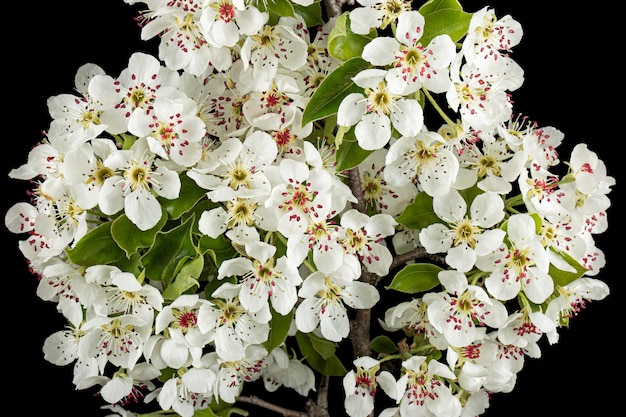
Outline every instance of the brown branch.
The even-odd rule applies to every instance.
[[[352,203],[352,207],[356,209],[362,213],[366,213],[366,208],[364,192],[362,185],[359,171],[356,166],[348,171],[348,175],[349,185],[352,193],[358,202]]]
[[[280,414],[285,417],[310,417],[308,413],[303,412],[295,410],[288,409],[269,402],[259,398],[255,396],[241,396],[237,398],[237,402],[238,401],[250,404],[264,408],[275,412]]]
[[[315,402],[311,400],[307,401],[306,407],[308,412],[308,417],[330,417],[328,406],[329,377],[325,375],[322,375],[319,383],[318,390],[317,401]]]

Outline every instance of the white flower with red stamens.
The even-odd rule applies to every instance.
[[[346,305],[357,309],[372,308],[379,300],[380,296],[377,289],[372,285],[358,281],[357,270],[345,263],[342,267],[332,273],[327,274],[317,271],[306,277],[298,293],[300,297],[304,299],[297,308],[295,315],[295,322],[297,327],[301,332],[308,333],[319,329],[323,337],[331,341],[338,342],[348,336],[350,327],[347,312]]]
[[[569,327],[569,321],[587,307],[587,305],[593,301],[604,299],[611,292],[608,286],[605,282],[595,279],[586,277],[582,277],[564,286],[557,286],[557,290],[558,296],[550,301],[545,312],[546,316],[553,320],[558,327]]]
[[[306,64],[307,58],[307,43],[290,28],[284,25],[265,25],[259,32],[246,37],[241,48],[241,56],[245,69],[250,65],[253,69],[252,77],[257,84],[264,85],[273,80],[277,73],[279,66],[294,71]]]
[[[534,346],[545,333],[548,337],[548,339],[554,341],[553,335],[556,331],[556,323],[541,311],[529,311],[529,309],[523,309],[510,315],[506,321],[497,330],[498,339],[502,344],[516,346],[525,349],[529,346]]]
[[[355,84],[364,89],[364,93],[349,93],[340,103],[337,114],[337,124],[346,127],[355,126],[354,132],[359,145],[366,150],[373,150],[382,148],[390,141],[392,134],[392,129],[396,129],[401,135],[414,136],[423,128],[423,110],[419,103],[413,98],[406,98],[399,94],[394,93],[389,89],[385,80],[386,70],[371,68],[359,72],[353,79]]]
[[[386,167],[383,174],[385,180],[392,186],[402,186],[412,182],[416,184],[419,191],[425,191],[428,195],[433,196],[446,194],[455,182],[459,168],[459,162],[455,155],[447,148],[447,141],[438,133],[429,131],[420,133],[413,137],[402,136],[390,146],[386,159]]]
[[[158,352],[162,361],[170,367],[176,369],[188,365],[189,363],[198,364],[204,348],[213,338],[213,334],[209,332],[203,332],[198,325],[198,314],[202,305],[212,306],[210,302],[204,299],[200,299],[197,294],[183,294],[175,299],[156,316],[154,334],[163,334],[163,339],[159,341]]]
[[[553,279],[548,273],[550,263],[547,251],[542,244],[541,236],[535,232],[537,228],[533,218],[527,214],[514,214],[507,221],[507,235],[505,240],[509,244],[503,244],[491,254],[477,257],[476,266],[483,271],[491,273],[485,280],[485,286],[490,295],[500,300],[505,301],[514,299],[522,290],[529,300],[537,304],[543,303],[553,291],[554,287]]]
[[[197,105],[195,101],[189,98],[181,90],[158,96],[153,103],[153,108],[150,114],[140,113],[129,121],[128,131],[138,137],[146,137],[151,151],[165,160],[170,160],[180,167],[188,168],[196,164],[202,158],[202,149],[201,140],[205,135],[206,131],[204,123],[197,115]]]
[[[423,300],[428,306],[428,317],[430,322],[446,339],[451,346],[458,347],[468,346],[480,337],[480,327],[488,326],[492,328],[498,328],[506,322],[508,315],[506,308],[500,301],[493,299],[480,287],[468,284],[467,277],[463,273],[452,270],[439,271],[438,278],[446,290],[438,293],[431,292],[424,295]]]
[[[248,255],[253,259],[239,257],[223,261],[218,270],[218,279],[234,276],[241,277],[239,281],[242,285],[240,286],[239,299],[243,307],[254,314],[259,310],[268,308],[268,300],[280,315],[286,315],[291,311],[297,301],[297,287],[302,281],[297,268],[293,265],[283,256],[276,260],[276,266],[273,258],[276,248],[270,245],[249,247]]]
[[[440,35],[433,38],[428,45],[424,45],[420,42],[423,32],[425,19],[418,10],[401,12],[398,17],[395,39],[390,37],[376,37],[363,48],[362,57],[373,65],[390,67],[385,77],[389,91],[393,93],[405,95],[411,94],[423,87],[435,93],[443,93],[448,89],[451,82],[449,75],[449,67],[456,54],[456,48],[451,38],[447,35]]]
[[[260,345],[253,344],[247,346],[244,354],[241,359],[237,360],[228,361],[221,358],[214,353],[207,354],[207,363],[210,363],[210,369],[214,370],[217,377],[214,384],[214,388],[213,392],[217,399],[231,404],[235,402],[244,387],[245,383],[255,381],[262,377],[264,370],[268,364],[268,353],[266,349]]]
[[[383,371],[378,374],[380,367],[380,362],[377,360],[368,356],[363,356],[352,361],[357,370],[350,370],[343,378],[343,385],[346,396],[344,404],[347,414],[351,417],[367,417],[374,410],[374,399],[379,383],[386,392],[395,391],[395,380],[391,373],[387,371]]]
[[[196,367],[186,370],[180,370],[164,383],[156,398],[162,410],[172,410],[182,417],[192,417],[196,410],[200,410],[207,409],[213,399],[214,393],[214,387],[217,382],[217,376],[212,370],[202,367]]]
[[[161,205],[153,193],[168,199],[174,199],[178,197],[181,186],[180,178],[176,172],[162,166],[154,168],[155,155],[150,152],[146,138],[140,138],[132,145],[131,149],[114,152],[103,163],[119,173],[106,179],[102,187],[99,197],[99,205],[102,212],[108,215],[114,215],[123,208],[126,215],[140,230],[147,230],[156,225],[162,216],[162,209]]]
[[[384,179],[384,172],[386,168],[385,161],[388,150],[384,148],[374,151],[363,160],[359,165],[359,172],[361,176],[361,183],[367,208],[375,212],[389,214],[393,216],[397,216],[411,203],[418,192],[417,187],[411,182],[398,186],[392,186]]]
[[[445,260],[453,268],[461,272],[468,272],[473,268],[478,255],[487,255],[496,249],[502,242],[505,235],[504,231],[500,229],[490,229],[505,217],[503,198],[497,194],[489,192],[480,194],[474,198],[468,212],[466,202],[457,190],[451,189],[446,195],[433,197],[433,211],[444,222],[431,224],[420,231],[419,240],[429,254],[446,253]]]
[[[358,256],[359,260],[364,264],[368,271],[375,273],[381,276],[388,274],[392,260],[392,256],[385,242],[385,238],[394,234],[397,223],[390,214],[375,214],[371,217],[354,209],[350,209],[343,213],[340,222],[341,227],[340,232],[340,241],[346,253]]]
[[[509,15],[499,18],[497,17],[493,8],[486,6],[480,10],[472,14],[467,35],[463,42],[462,51],[466,60],[480,68],[485,70],[490,73],[499,73],[505,65],[512,48],[519,44],[523,35],[523,31],[519,22],[515,20]]]
[[[459,399],[452,394],[450,387],[446,384],[446,380],[455,380],[456,376],[449,367],[433,359],[427,361],[426,357],[416,355],[402,362],[404,373],[397,382],[397,400],[400,404],[400,416],[446,417],[459,417],[462,411]]]
[[[187,173],[200,187],[210,190],[208,195],[211,200],[216,202],[231,201],[235,198],[260,199],[267,197],[271,191],[271,184],[263,171],[266,166],[271,165],[277,155],[277,145],[267,132],[255,131],[242,141],[238,138],[230,138],[223,141],[219,147],[211,152],[211,157],[215,162],[211,167],[204,169],[191,170]],[[254,205],[254,200],[249,202]]]
[[[179,76],[176,72],[164,66],[154,56],[137,51],[130,56],[127,67],[122,70],[116,79],[106,75],[96,76],[89,82],[89,90],[92,97],[96,100],[107,103],[113,101],[117,104],[108,107],[102,112],[101,121],[108,126],[107,131],[112,134],[126,133],[130,121],[141,114],[150,114],[155,100],[160,94],[170,92],[178,86]]]
[[[214,332],[214,342],[217,354],[225,361],[236,361],[244,358],[246,346],[253,344],[258,344],[266,341],[270,330],[269,322],[271,315],[268,303],[256,312],[247,311],[241,304],[239,298],[242,284],[232,284],[225,281],[212,295],[211,303],[202,305],[198,313],[198,327],[202,333]]]
[[[266,200],[265,207],[274,210],[277,215],[276,229],[288,238],[292,236],[302,236],[310,225],[327,218],[328,214],[333,212],[333,196],[331,191],[332,177],[325,169],[309,169],[308,164],[291,159],[283,159],[279,165],[280,182],[273,186],[270,198]]]
[[[199,27],[201,32],[208,43],[212,46],[217,48],[226,47],[232,48],[240,39],[240,35],[252,35],[260,31],[269,18],[267,12],[260,12],[255,6],[249,5],[244,5],[242,1],[218,0],[209,0],[204,2],[199,21]]]
[[[406,0],[358,0],[357,2],[360,6],[355,7],[350,13],[350,28],[354,33],[365,35],[369,34],[373,29],[378,28],[384,29],[398,18],[399,14],[412,9],[411,2]]]
[[[470,64],[460,65],[460,55],[452,64],[450,71],[452,83],[446,94],[446,99],[452,110],[458,111],[463,121],[473,129],[485,132],[490,132],[500,124],[510,120],[512,112],[512,104],[508,90],[509,84],[501,81],[494,83],[493,77],[480,71],[477,67]],[[517,80],[524,77],[515,70],[511,70],[511,77]],[[517,83],[512,83],[511,87],[517,87]]]

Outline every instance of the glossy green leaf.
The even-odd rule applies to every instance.
[[[328,42],[328,50],[330,55],[342,61],[346,61],[356,57],[361,57],[364,46],[377,36],[376,30],[373,30],[367,35],[356,34],[350,30],[350,18],[348,12],[345,12],[337,17],[334,27],[329,35]]]
[[[77,265],[87,266],[105,264],[112,264],[124,257],[125,253],[122,248],[120,248],[112,237],[111,232],[112,222],[106,222],[92,229],[79,240],[73,248],[67,248],[66,253],[71,262]]]
[[[287,336],[293,318],[293,314],[282,315],[271,308],[272,317],[270,321],[270,329],[267,341],[264,344],[265,348],[270,352],[284,342]]]
[[[200,239],[198,245],[200,253],[206,253],[213,261],[216,267],[219,267],[223,261],[237,256],[237,252],[228,239],[223,234],[216,238],[212,238],[204,234]]]
[[[457,0],[431,0],[424,4],[419,10],[425,19],[424,33],[419,42],[424,46],[428,45],[433,38],[439,35],[445,34],[449,35],[454,42],[459,41],[467,32],[472,15],[473,14],[463,11],[462,7]]]
[[[292,2],[294,13],[300,15],[305,21],[308,28],[313,28],[319,25],[323,25],[324,23],[322,12],[321,1],[317,0],[308,6],[302,6]]]
[[[409,294],[413,294],[430,290],[439,284],[438,273],[444,269],[436,265],[424,263],[408,264],[395,275],[390,285],[385,288]]]
[[[398,352],[398,348],[396,344],[387,336],[383,335],[379,335],[372,340],[370,344],[371,347],[375,352],[387,354],[394,354]]]
[[[309,100],[304,110],[303,115],[302,125],[324,118],[336,113],[342,100],[350,93],[363,92],[362,88],[357,86],[351,79],[361,71],[370,67],[368,62],[360,58],[352,58],[341,65],[331,72],[319,85]]]
[[[191,237],[191,229],[194,217],[192,216],[180,225],[166,232],[160,232],[156,235],[154,243],[150,249],[146,252],[142,258],[142,262],[146,267],[146,274],[149,279],[166,282],[170,282],[176,275],[182,263],[188,258],[192,258],[196,256],[197,252]]]
[[[151,229],[144,231],[140,230],[125,214],[120,216],[112,222],[111,231],[112,239],[125,251],[127,258],[137,252],[139,248],[143,248],[151,246],[154,241],[156,234],[160,231],[167,221],[168,215],[163,211],[162,216],[158,223]]]
[[[280,17],[287,16],[294,17],[294,10],[292,2],[288,0],[265,0],[257,3],[258,10],[268,12],[269,18],[267,24],[272,25],[276,25]]]
[[[442,222],[433,210],[432,202],[433,198],[424,192],[419,192],[413,200],[396,219],[402,225],[409,229],[415,230],[419,230],[432,224]]]
[[[206,198],[207,190],[204,189],[198,186],[195,181],[186,175],[180,175],[181,187],[179,197],[175,199],[158,198],[161,204],[169,214],[172,219],[177,219],[185,213],[194,208],[201,199]]]
[[[203,271],[204,263],[204,258],[201,256],[197,256],[184,264],[172,282],[168,284],[163,293],[163,298],[166,300],[174,300],[186,291],[192,288],[199,286],[198,279]]]
[[[570,255],[565,252],[559,251],[553,248],[549,249],[561,258],[566,264],[570,266],[572,270],[564,270],[557,268],[552,262],[549,267],[549,274],[552,278],[555,284],[560,286],[564,286],[583,276],[588,270],[583,266]]]
[[[335,355],[325,358],[316,350],[313,344],[311,334],[306,334],[298,331],[296,334],[296,340],[299,348],[306,362],[314,369],[324,375],[331,376],[344,376],[347,372],[347,371],[337,356]]]
[[[341,146],[338,147],[336,153],[336,171],[341,172],[355,167],[365,160],[372,151],[361,148],[358,144],[354,136],[353,129],[351,129],[345,133]]]

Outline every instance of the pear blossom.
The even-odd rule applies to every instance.
[[[380,362],[373,358],[366,356],[362,356],[353,361],[356,370],[350,370],[343,378],[343,386],[346,393],[344,404],[346,411],[350,417],[367,417],[374,410],[374,399],[379,383],[386,387],[385,391],[393,391],[396,382],[392,374],[387,371],[378,372],[380,369]]]
[[[423,127],[423,110],[419,103],[413,98],[405,98],[400,94],[392,92],[389,88],[385,79],[387,71],[375,68],[363,70],[353,77],[354,83],[364,89],[364,93],[349,93],[340,103],[337,115],[337,122],[339,126],[348,127],[355,126],[355,134],[359,145],[366,150],[374,150],[382,148],[391,140],[392,128],[404,135],[409,136],[415,136]]]
[[[337,342],[348,336],[349,330],[349,323],[346,305],[357,309],[370,308],[378,302],[380,296],[377,290],[373,285],[357,281],[358,276],[348,267],[343,267],[332,273],[327,274],[317,271],[306,277],[298,293],[303,300],[298,306],[295,313],[295,321],[298,329],[306,334],[319,328],[320,332],[326,339]]]
[[[301,360],[294,358],[290,358],[285,351],[280,347],[276,347],[270,354],[266,362],[267,364],[262,370],[262,376],[264,385],[268,392],[275,392],[279,387],[284,386],[293,389],[301,395],[306,396],[311,390],[315,390],[315,375],[312,369]]]
[[[507,235],[505,239],[510,242],[510,246],[503,244],[492,253],[477,257],[476,266],[489,274],[485,281],[486,290],[495,298],[502,301],[513,299],[522,291],[533,302],[539,304],[545,301],[554,290],[554,283],[548,272],[550,262],[546,249],[542,246],[541,237],[536,232],[535,222],[530,215],[522,213],[513,215],[507,220]]]
[[[411,182],[405,184],[400,186],[392,186],[385,180],[384,171],[386,167],[385,160],[388,150],[384,148],[373,151],[367,156],[359,166],[359,170],[365,201],[369,210],[381,213],[385,213],[395,216],[399,215],[413,200],[418,192],[417,187]]]
[[[203,332],[198,325],[199,313],[202,306],[212,306],[209,301],[201,298],[196,294],[183,294],[162,309],[155,318],[155,334],[165,334],[164,338],[159,345],[159,354],[164,363],[175,369],[185,366],[191,360],[194,365],[198,365],[205,346],[212,341],[214,335],[209,332]]]
[[[423,300],[428,306],[428,315],[430,323],[443,335],[451,346],[458,347],[468,346],[478,338],[480,326],[488,326],[494,328],[498,328],[504,324],[508,317],[506,308],[500,301],[493,299],[480,287],[468,284],[465,274],[452,270],[439,271],[438,278],[445,288],[445,292],[432,292],[424,295]]]
[[[397,382],[397,401],[399,405],[400,416],[404,417],[415,416],[440,417],[458,417],[461,413],[461,404],[457,397],[452,394],[450,387],[445,384],[446,379],[455,380],[456,376],[449,367],[433,359],[427,361],[426,357],[416,355],[402,362],[404,373]]]
[[[251,344],[245,347],[245,352],[241,359],[237,360],[227,361],[212,353],[207,354],[207,362],[216,375],[213,391],[216,398],[221,401],[229,403],[234,403],[243,389],[246,382],[252,382],[258,380],[263,377],[264,370],[268,365],[268,353],[266,349],[260,345],[256,344]]]
[[[301,284],[302,280],[296,266],[290,264],[286,257],[282,256],[275,261],[273,257],[276,247],[270,246],[263,251],[253,248],[249,253],[252,259],[241,257],[226,260],[220,265],[217,278],[221,279],[232,276],[239,276],[241,281],[239,300],[245,309],[253,313],[267,308],[269,300],[277,312],[282,315],[287,315],[297,302],[297,287]]]
[[[423,191],[432,196],[445,194],[452,188],[459,170],[459,161],[453,153],[447,148],[445,140],[439,133],[427,131],[418,133],[414,136],[403,136],[393,143],[390,147],[385,160],[386,166],[383,177],[391,186],[402,186],[412,182],[416,183],[419,191]]]
[[[359,260],[364,264],[368,271],[383,276],[388,273],[392,260],[391,254],[384,241],[386,237],[392,235],[395,231],[394,227],[397,223],[392,216],[384,213],[375,214],[371,217],[354,209],[349,209],[343,213],[340,223],[341,227],[341,235],[339,239],[346,253],[358,256]]]
[[[556,327],[555,322],[546,315],[540,311],[529,311],[525,309],[522,311],[511,314],[503,325],[497,330],[498,340],[504,344],[517,346],[524,349],[529,345],[535,344],[545,333],[550,340],[550,334],[556,332]]]
[[[211,303],[201,305],[198,312],[197,319],[198,330],[203,333],[214,332],[213,343],[220,358],[226,361],[236,361],[244,358],[246,346],[266,342],[270,330],[268,322],[272,317],[267,303],[256,312],[248,312],[241,304],[239,298],[242,284],[232,284],[225,281],[218,289],[213,292]]]
[[[376,28],[384,29],[398,18],[399,14],[404,11],[411,10],[411,2],[404,0],[357,0],[357,5],[350,13],[350,28],[354,33],[365,35]]]
[[[437,35],[428,45],[424,45],[420,42],[423,32],[425,19],[419,11],[401,11],[397,19],[397,26],[395,32],[395,39],[390,37],[376,37],[363,47],[362,58],[374,65],[391,67],[385,77],[389,91],[396,94],[409,95],[423,87],[435,93],[442,93],[448,90],[451,81],[449,75],[449,67],[456,54],[456,50],[453,40],[447,35]]]
[[[197,115],[197,104],[179,89],[168,94],[161,95],[154,100],[150,114],[140,113],[135,117],[129,120],[128,131],[139,137],[146,137],[150,150],[164,160],[170,160],[182,167],[189,167],[195,165],[201,157],[201,140],[205,134],[205,124]]]
[[[419,235],[419,240],[429,254],[446,253],[445,259],[447,264],[461,272],[468,272],[473,268],[478,255],[487,255],[497,248],[502,242],[505,235],[505,231],[498,229],[490,229],[504,218],[504,202],[499,195],[487,192],[479,195],[474,198],[467,214],[467,204],[458,191],[451,189],[448,193],[433,198],[433,209],[437,215],[445,223],[434,223],[422,229]]]
[[[156,157],[148,150],[148,141],[144,138],[139,138],[129,150],[118,151],[112,154],[106,159],[105,164],[115,170],[116,174],[106,179],[100,192],[99,205],[104,214],[115,214],[123,208],[126,215],[140,230],[147,230],[155,226],[162,217],[162,210],[161,205],[153,193],[165,198],[173,199],[178,197],[181,185],[179,175],[165,167],[153,167]]]
[[[204,3],[201,12],[198,24],[199,29],[205,40],[212,46],[217,48],[226,47],[232,48],[240,39],[240,35],[252,35],[260,31],[268,18],[268,13],[259,11],[254,5],[244,5],[243,2],[226,0],[209,0]]]
[[[608,296],[610,292],[608,285],[604,282],[597,279],[586,277],[581,277],[564,286],[557,286],[556,290],[559,295],[550,301],[544,314],[554,321],[557,326],[568,326],[571,319],[581,313],[591,301],[601,300]]]
[[[182,374],[176,374],[165,382],[158,394],[157,401],[163,410],[169,410],[171,409],[182,417],[192,417],[196,410],[200,410],[208,408],[210,403],[213,398],[213,392],[214,384],[217,379],[216,374],[210,369],[200,367],[196,368],[191,368]]]
[[[506,59],[507,54],[511,52],[513,48],[519,44],[523,36],[523,30],[520,23],[508,15],[502,17],[498,17],[493,8],[486,6],[472,14],[467,35],[463,42],[462,51],[467,62],[475,65],[480,68],[492,73],[501,71],[501,67]]]
[[[291,70],[297,70],[306,64],[307,58],[307,42],[297,35],[292,29],[285,25],[271,25],[265,24],[263,28],[256,33],[246,37],[241,48],[241,56],[245,69],[250,65],[253,69],[253,81],[263,84],[273,80],[277,73],[279,66]]]

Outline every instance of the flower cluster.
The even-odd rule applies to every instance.
[[[73,366],[76,389],[95,389],[112,412],[132,417],[138,404],[183,417],[238,413],[245,385],[259,381],[269,393],[285,386],[305,398],[315,391],[320,376],[342,378],[349,417],[478,416],[488,408],[490,394],[511,392],[526,357],[541,357],[540,339],[558,343],[559,333],[590,301],[607,297],[610,288],[596,277],[606,262],[593,237],[607,229],[608,196],[615,181],[597,155],[584,144],[576,145],[565,162],[556,150],[565,137],[556,127],[541,125],[513,111],[512,93],[521,86],[525,75],[512,56],[523,34],[520,23],[487,7],[469,14],[457,1],[427,2],[418,8],[404,0],[358,0],[349,12],[333,13],[316,0],[124,1],[146,5],[140,16],[142,39],[159,38],[158,57],[136,51],[119,74],[109,75],[98,64],[83,64],[76,73],[74,92],[48,98],[51,121],[44,138],[9,176],[33,183],[29,201],[13,204],[4,219],[9,231],[24,235],[18,246],[39,282],[36,295],[57,305],[68,326],[45,339],[44,358],[58,366]],[[384,296],[393,298],[381,317],[368,317]],[[379,321],[384,333],[370,335],[370,319]],[[338,348],[351,342],[353,357],[345,358]]]

